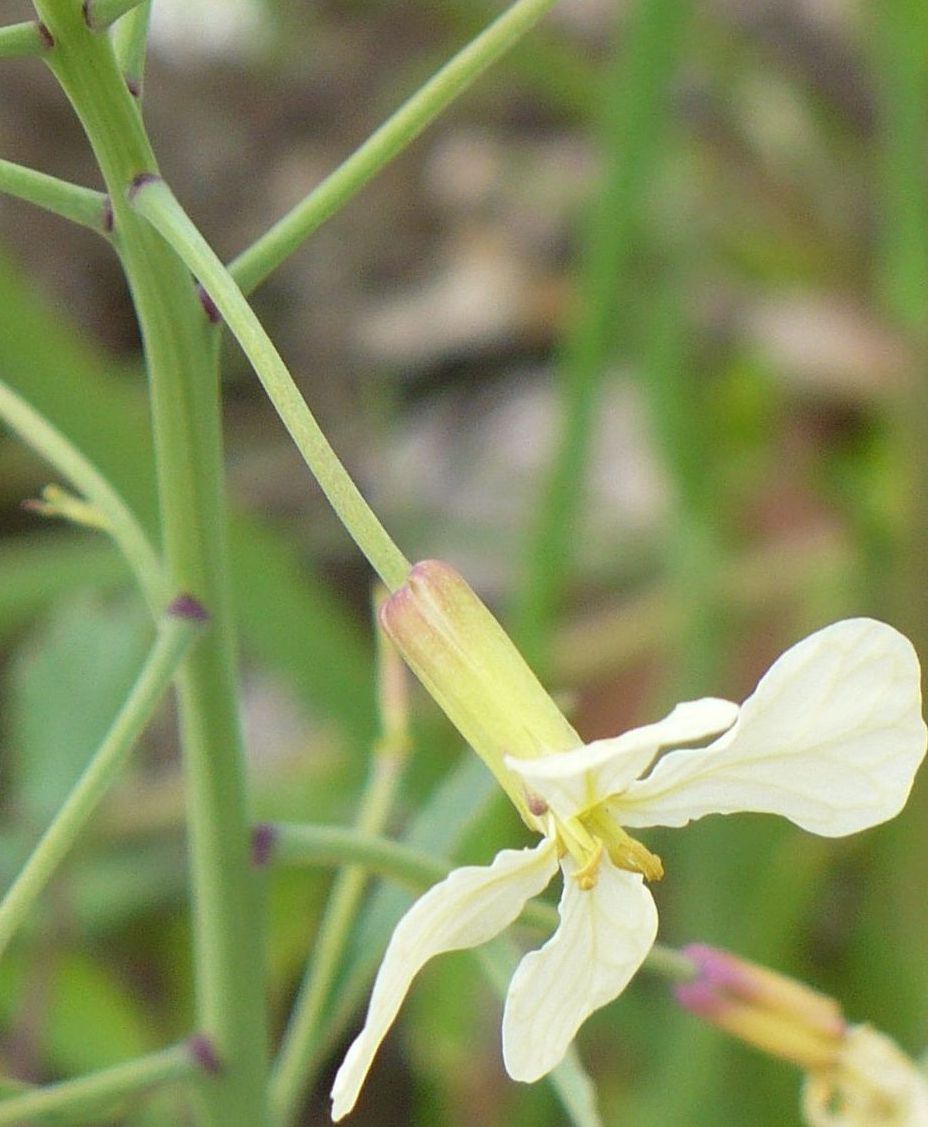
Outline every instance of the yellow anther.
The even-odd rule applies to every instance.
[[[662,879],[664,872],[660,857],[652,853],[638,841],[624,834],[626,840],[613,843],[609,845],[609,855],[614,864],[618,867],[634,873],[640,873],[649,881],[654,881]]]
[[[663,866],[660,858],[631,836],[615,822],[605,809],[598,807],[584,816],[587,829],[603,842],[610,858],[617,867],[634,873],[639,873],[650,881],[661,880],[664,874]]]

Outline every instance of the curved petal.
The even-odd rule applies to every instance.
[[[573,750],[528,760],[507,757],[506,766],[525,781],[530,790],[540,795],[559,817],[566,820],[591,808],[610,796],[620,794],[646,769],[661,747],[701,740],[724,731],[735,723],[739,710],[735,703],[715,698],[679,703],[669,715],[658,722],[631,730],[617,737],[599,740]]]
[[[673,751],[659,761],[650,775],[608,806],[623,826],[679,826],[710,813],[764,812],[784,815],[803,828],[825,836],[843,836],[893,818],[903,806],[926,748],[926,728],[921,716],[920,675],[917,657],[909,641],[888,625],[869,619],[854,619],[836,623],[799,642],[777,660],[742,707],[737,724],[707,749]]]
[[[516,919],[527,900],[543,891],[558,868],[554,843],[544,840],[534,849],[501,851],[489,867],[460,867],[418,899],[395,927],[374,984],[364,1027],[349,1049],[337,1073],[332,1089],[332,1119],[338,1121],[352,1110],[379,1045],[392,1024],[415,975],[434,956],[443,952],[470,948],[488,941]]]
[[[503,1053],[506,1070],[513,1079],[532,1083],[555,1067],[562,1059],[581,1024],[594,1011],[619,995],[637,970],[653,944],[657,929],[657,910],[641,876],[618,869],[604,858],[595,888],[583,892],[570,875],[575,867],[568,858],[562,862],[566,882],[559,907],[561,922],[554,936],[540,949],[525,956],[510,983],[503,1019]]]

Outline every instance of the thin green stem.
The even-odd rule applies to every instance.
[[[511,72],[531,95],[560,115],[573,115],[582,120],[588,118],[590,109],[598,103],[600,82],[598,66],[579,41],[569,40],[555,27],[547,31],[541,31],[522,42],[507,63]],[[427,11],[429,19],[438,14],[443,22],[463,37],[470,37],[478,33],[494,16],[499,5],[492,0],[419,0],[416,6]]]
[[[51,50],[53,42],[42,24],[37,21],[29,21],[0,27],[0,58],[39,56],[45,54]]]
[[[45,459],[92,503],[103,517],[105,526],[133,572],[152,611],[160,614],[166,593],[166,588],[161,563],[145,532],[123,499],[93,464],[54,426],[7,385],[0,380],[0,418],[21,437],[23,441]]]
[[[557,0],[518,0],[447,63],[413,95],[350,156],[313,191],[232,262],[230,270],[244,293],[250,293],[328,218],[338,210],[430,124],[452,100],[470,85],[481,73],[510,48],[555,4]]]
[[[105,194],[60,179],[0,158],[0,192],[26,201],[104,235],[108,235],[108,202]]]
[[[451,869],[447,863],[411,846],[351,827],[307,824],[275,823],[270,828],[272,843],[269,858],[271,863],[286,866],[320,865],[337,866],[344,864],[359,865],[374,873],[388,877],[412,888],[419,889],[444,878]]]
[[[159,630],[154,646],[131,691],[100,746],[0,903],[0,955],[4,951],[15,932],[88,821],[98,804],[117,777],[129,753],[150,719],[186,654],[203,620],[190,614],[187,605],[178,600]]]
[[[177,677],[187,802],[198,1026],[214,1047],[223,1068],[202,1089],[202,1121],[210,1127],[253,1127],[267,1120],[267,1031],[263,944],[258,879],[250,864],[244,754],[238,708],[235,640],[228,580],[222,446],[215,341],[184,265],[127,204],[126,191],[140,173],[157,167],[138,107],[118,66],[111,37],[92,34],[74,0],[34,0],[56,42],[47,62],[78,114],[93,149],[113,205],[117,245],[138,314],[149,376],[166,576],[172,589],[190,592],[211,613],[212,627],[188,658]]]
[[[526,570],[515,614],[515,635],[532,666],[545,668],[549,635],[566,579],[583,509],[584,483],[602,379],[623,327],[622,312],[630,297],[628,270],[660,142],[669,86],[690,5],[679,0],[639,0],[632,14],[624,49],[617,53],[603,95],[602,141],[605,154],[604,179],[588,218],[574,320],[568,329],[559,360],[564,416],[559,443],[538,514],[527,543]]]
[[[85,19],[92,31],[99,32],[105,30],[123,16],[147,0],[84,0],[83,6]]]
[[[336,877],[309,962],[271,1073],[271,1110],[277,1127],[288,1127],[296,1121],[304,1095],[312,1086],[320,1063],[318,1045],[320,1028],[345,947],[353,930],[369,873],[363,866],[348,866]],[[406,698],[406,675],[401,659],[385,636],[378,631],[380,703],[383,731],[374,751],[370,775],[360,803],[355,827],[364,834],[377,834],[385,825],[409,750]]]
[[[124,76],[128,89],[138,99],[142,98],[151,7],[152,0],[145,0],[133,8],[113,29],[112,36],[114,49],[118,64]]]
[[[355,485],[320,428],[275,347],[231,275],[200,234],[163,180],[146,175],[139,178],[130,196],[135,211],[146,218],[193,272],[221,313],[248,358],[294,442],[344,526],[391,592],[403,584],[411,567]]]
[[[187,1044],[179,1044],[89,1075],[47,1086],[31,1088],[0,1102],[0,1126],[16,1127],[54,1117],[54,1122],[73,1121],[98,1111],[101,1116],[105,1115],[109,1107],[120,1100],[157,1085],[195,1079],[202,1068]]]

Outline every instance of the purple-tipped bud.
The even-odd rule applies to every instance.
[[[682,950],[699,971],[693,980],[674,986],[676,1000],[693,1013],[762,1050],[810,1069],[818,1069],[833,1063],[839,1055],[847,1025],[838,1002],[799,982],[710,946],[695,944]]]

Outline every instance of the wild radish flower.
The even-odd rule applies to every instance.
[[[564,879],[558,930],[544,946],[524,957],[510,983],[503,1016],[503,1058],[511,1078],[536,1081],[559,1063],[580,1026],[591,1013],[619,995],[649,952],[657,931],[657,909],[644,881],[662,877],[661,861],[626,831],[630,828],[683,825],[706,814],[750,811],[782,814],[804,828],[830,837],[848,834],[885,821],[901,810],[926,747],[926,730],[921,715],[918,661],[909,642],[889,626],[863,618],[836,623],[795,645],[777,661],[742,707],[714,697],[680,704],[662,721],[585,746],[524,662],[502,629],[462,578],[441,562],[418,563],[405,584],[381,608],[383,626],[415,673],[488,766],[540,841],[534,848],[501,851],[490,866],[459,867],[417,901],[394,930],[374,985],[364,1028],[349,1050],[333,1086],[333,1119],[349,1114],[377,1050],[419,969],[436,954],[483,944],[514,921],[528,900],[542,891],[560,868]],[[716,737],[706,748],[683,748]]]
[[[801,983],[711,947],[695,945],[683,950],[699,969],[695,980],[675,987],[677,1000],[697,1015],[763,1051],[799,1065],[806,1073],[802,1104],[803,1117],[810,1127],[928,1127],[928,1078],[888,1037],[866,1025],[848,1025],[837,1002]]]
[[[849,1028],[843,1040],[839,1057],[832,1067],[809,1071],[805,1081],[802,1105],[803,1115],[810,1127],[928,1127],[928,1076],[885,1035],[865,1024]]]

